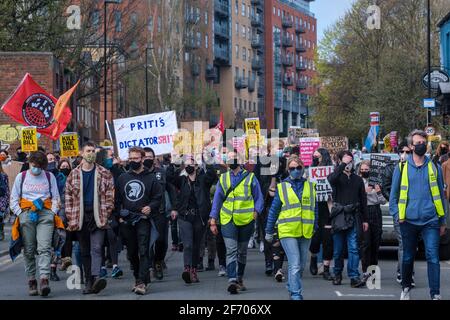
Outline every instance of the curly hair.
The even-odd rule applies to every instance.
[[[44,169],[46,168],[48,164],[48,160],[46,155],[44,152],[40,151],[32,152],[29,158],[29,163],[33,165],[42,169]]]

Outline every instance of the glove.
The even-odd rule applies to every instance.
[[[268,243],[272,243],[273,241],[273,234],[267,233],[266,232],[265,239]]]

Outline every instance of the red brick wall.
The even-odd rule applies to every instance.
[[[50,52],[0,52],[0,105],[2,105],[20,82],[26,73],[30,73],[35,81],[48,92],[57,97],[60,95],[60,91],[56,86],[56,72],[61,76],[62,66]],[[41,136],[39,143],[48,151],[52,150],[52,142],[48,137]],[[1,111],[0,113],[0,125],[10,124],[14,126],[17,124]],[[17,141],[11,144],[11,148],[14,152],[21,142]]]

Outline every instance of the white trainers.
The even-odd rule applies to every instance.
[[[434,295],[432,299],[433,300],[442,300],[442,299],[441,295]]]
[[[224,277],[226,274],[226,267],[221,265],[220,264],[219,269],[218,276],[220,277]]]
[[[282,282],[284,280],[284,276],[281,269],[280,269],[276,272],[275,276],[275,280],[278,282]]]
[[[248,245],[248,249],[252,249],[255,248],[255,242],[253,237],[251,238],[250,239]]]
[[[262,240],[260,243],[259,249],[260,253],[263,253],[264,251],[264,243]]]
[[[402,290],[400,300],[410,300],[410,288],[406,288]]]

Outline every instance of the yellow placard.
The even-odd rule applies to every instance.
[[[77,157],[79,154],[78,133],[65,133],[60,135],[60,153],[61,157]]]
[[[22,152],[33,152],[38,150],[38,144],[37,131],[36,127],[23,127],[21,133],[21,144]]]

